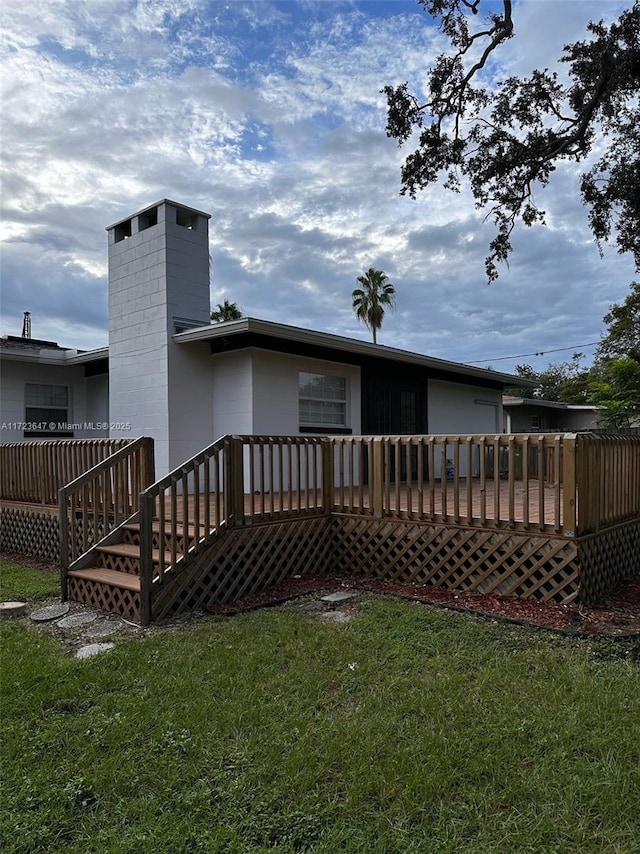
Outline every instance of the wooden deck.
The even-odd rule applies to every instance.
[[[480,481],[460,479],[456,490],[452,484],[433,483],[433,491],[403,484],[389,490],[388,509],[401,517],[420,518],[477,525],[482,524],[489,528],[515,524],[516,528],[537,526],[560,530],[562,526],[563,488],[542,483],[535,479],[529,481],[527,490],[521,480],[512,485],[504,481],[482,485]],[[322,490],[302,489],[284,493],[258,492],[252,495],[244,493],[244,515],[247,522],[269,519],[285,514],[322,512]],[[175,502],[175,521],[182,526],[186,517],[191,528],[197,514],[200,528],[205,528],[204,521],[208,503],[211,522],[215,519],[216,509],[220,519],[225,517],[224,498],[216,493],[198,496],[199,511],[196,515],[194,495],[188,495],[186,502],[180,494]],[[334,488],[332,510],[336,513],[358,512],[372,515],[372,502],[369,486]],[[164,515],[166,522],[173,518],[172,499],[164,497]]]
[[[145,623],[207,604],[249,595],[296,573],[344,572],[413,583],[556,600],[594,602],[619,581],[640,573],[640,438],[589,434],[483,436],[297,437],[225,436],[153,483],[153,442],[147,439],[133,440],[65,485],[54,480],[40,490],[40,456],[20,446],[5,452],[4,461],[22,475],[4,479],[0,506],[3,550],[61,560],[63,598],[67,596]],[[48,450],[45,462],[57,460],[55,449]],[[74,448],[74,460],[82,458],[83,448]],[[70,456],[61,445],[60,457]]]

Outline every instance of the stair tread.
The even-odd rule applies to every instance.
[[[140,523],[131,522],[133,523],[128,523],[123,526],[126,530],[140,532]],[[159,520],[152,520],[152,528],[153,532],[158,533],[160,530]],[[181,523],[176,523],[176,533],[182,536],[184,533],[184,525]],[[195,535],[196,530],[195,526],[191,524],[187,526],[187,533],[191,536]],[[168,522],[165,522],[165,534],[170,533],[170,526]],[[198,530],[205,531],[205,525],[201,523]]]
[[[80,578],[91,581],[108,584],[117,587],[133,591],[140,591],[140,579],[138,576],[101,567],[88,567],[83,569],[69,571],[68,575],[74,577]]]
[[[117,543],[111,545],[97,546],[96,551],[108,554],[116,554],[125,557],[136,559],[140,559],[140,549],[138,545],[125,543]],[[152,552],[152,562],[159,563],[160,558],[160,551],[155,548]],[[171,562],[172,555],[170,550],[164,550],[164,563],[166,564]],[[177,549],[176,556],[182,557],[182,552]]]

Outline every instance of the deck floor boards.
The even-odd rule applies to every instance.
[[[244,496],[245,515],[259,518],[270,517],[285,511],[311,510],[321,506],[322,498],[320,490],[294,490],[290,497],[286,490],[283,495],[267,493]],[[541,492],[538,480],[530,480],[528,500],[528,523],[532,526],[543,525],[562,527],[562,487],[558,492],[554,486],[545,485],[542,490],[542,513],[540,500]],[[436,483],[432,509],[429,503],[431,499],[429,485],[425,483],[422,489],[422,516],[427,518],[432,515],[464,518],[468,517],[466,482],[462,479],[459,483],[458,497],[458,512],[456,513],[453,482],[447,484],[445,505],[441,482]],[[488,528],[497,523],[504,527],[509,523],[510,486],[508,481],[499,481],[497,516],[494,510],[496,494],[493,481],[488,481],[485,493],[485,515]],[[360,505],[360,487],[353,486],[353,495],[350,487],[334,489],[333,512],[343,512],[367,510],[371,507],[369,488],[365,486],[362,490],[362,505]],[[396,499],[396,486],[392,485],[390,491],[389,512],[419,514],[420,500],[418,488],[414,484],[410,489],[403,485],[399,489],[399,508]],[[525,523],[525,492],[522,482],[516,481],[513,485],[514,521],[520,526]],[[475,480],[471,483],[471,517],[478,523],[482,513],[482,492],[480,482]],[[194,523],[194,497],[189,495],[188,504],[189,523]],[[176,506],[176,519],[180,524],[183,520],[183,503],[181,497]],[[205,496],[199,495],[201,528],[205,513]],[[171,504],[168,498],[165,502],[165,519],[171,518]],[[219,497],[220,515],[224,515],[223,499]],[[213,519],[214,497],[212,493],[210,518]],[[559,507],[555,507],[559,495]]]

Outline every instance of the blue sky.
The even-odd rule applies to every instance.
[[[443,41],[417,1],[272,0],[43,0],[33,3],[5,0],[2,6],[3,228],[0,334],[20,334],[23,310],[32,311],[33,336],[84,349],[107,345],[106,226],[165,196],[211,213],[212,304],[229,298],[249,315],[368,340],[368,331],[354,320],[350,297],[358,275],[371,266],[384,270],[397,288],[397,312],[386,316],[379,342],[458,361],[490,359],[497,369],[510,370],[520,361],[543,367],[551,360],[570,359],[571,350],[538,357],[504,358],[594,342],[603,331],[602,318],[612,302],[624,300],[634,273],[632,261],[609,248],[601,260],[577,196],[578,170],[561,166],[552,185],[535,197],[548,214],[548,226],[517,230],[513,259],[496,284],[486,285],[483,261],[492,232],[465,192],[453,197],[436,187],[414,201],[400,196],[399,171],[404,151],[386,137],[383,86],[407,81],[417,89]],[[626,3],[521,0],[515,4],[516,35],[491,73],[501,76],[552,65],[564,43],[582,38],[589,18],[614,19]]]

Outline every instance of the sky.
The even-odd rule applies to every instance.
[[[466,191],[455,196],[435,186],[413,200],[400,195],[400,166],[407,151],[386,137],[386,103],[381,87],[406,81],[418,91],[430,63],[444,45],[443,37],[416,0],[169,0],[4,0],[2,7],[2,241],[0,301],[0,334],[21,335],[23,311],[32,312],[32,336],[83,350],[107,345],[107,226],[165,197],[210,213],[211,306],[227,299],[238,304],[245,315],[366,340],[371,334],[353,315],[351,293],[368,267],[384,270],[397,290],[397,311],[386,314],[378,343],[443,358],[511,371],[521,362],[542,370],[549,362],[569,360],[575,349],[585,353],[587,365],[605,328],[602,319],[612,303],[624,300],[636,275],[631,258],[607,247],[601,259],[578,194],[580,167],[563,165],[534,199],[547,213],[547,226],[517,229],[510,265],[491,286],[485,281],[484,260],[493,232]],[[613,20],[628,3],[603,0],[519,0],[514,5],[515,36],[490,71],[497,78],[555,65],[563,44],[583,38],[589,19]]]

